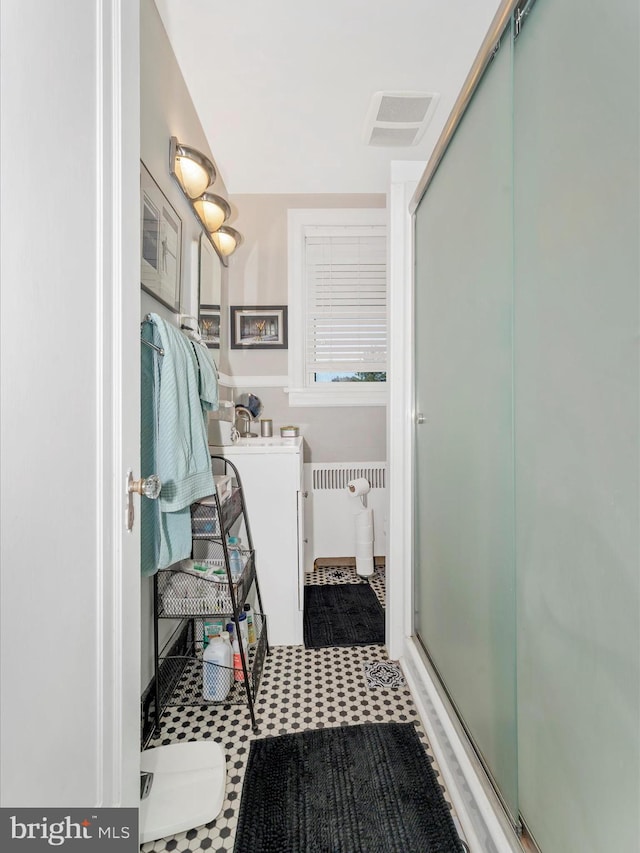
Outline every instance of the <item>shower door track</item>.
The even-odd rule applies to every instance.
[[[476,742],[447,687],[432,657],[420,635],[416,633],[415,636],[430,671],[434,677],[433,681],[446,707],[448,705],[453,713],[450,715],[453,724],[463,741],[467,741],[488,782],[497,797],[508,820],[510,825],[519,837],[523,834],[525,824],[520,815],[514,816],[507,804],[493,775]]]

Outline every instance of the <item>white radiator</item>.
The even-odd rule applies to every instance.
[[[352,496],[347,489],[348,482],[357,478],[366,478],[372,487],[366,497],[366,505],[373,510],[374,542],[374,556],[386,556],[387,493],[386,488],[386,462],[368,462],[364,463],[304,463],[304,487],[308,497],[305,503],[305,570],[310,571],[316,558],[355,557],[355,525],[353,514],[363,507],[360,498]]]

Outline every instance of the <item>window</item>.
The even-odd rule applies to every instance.
[[[386,209],[289,210],[289,401],[291,405],[382,405],[386,403],[387,339],[387,286]]]

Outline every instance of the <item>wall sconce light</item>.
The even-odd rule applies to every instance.
[[[205,192],[193,201],[193,205],[198,215],[208,232],[212,233],[217,231],[229,217],[231,213],[231,209],[227,201],[220,196]]]
[[[205,191],[216,179],[216,170],[210,160],[204,155],[192,148],[180,144],[176,137],[171,137],[170,150],[170,173],[175,177],[185,193],[192,200],[202,195]]]
[[[214,165],[206,156],[194,149],[179,143],[176,137],[170,137],[170,172],[176,180],[187,198],[197,218],[205,229],[208,236],[226,267],[226,258],[233,253],[243,240],[242,236],[234,229],[223,224],[231,214],[231,208],[227,201],[220,196],[206,191],[215,181],[217,174]]]
[[[218,230],[209,235],[222,256],[226,257],[232,254],[243,241],[242,235],[234,229],[228,226],[221,226]]]

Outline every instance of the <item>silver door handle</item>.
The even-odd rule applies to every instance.
[[[133,479],[132,469],[128,469],[126,480],[126,528],[128,532],[132,531],[134,523],[134,515],[133,494],[135,493],[153,500],[158,499],[162,485],[160,479],[157,475],[153,474],[146,478],[142,478],[138,480]]]
[[[425,417],[423,413],[420,412],[416,414],[416,418],[415,419],[417,424],[420,425],[425,423]]]
[[[143,495],[150,499],[156,500],[160,494],[161,486],[161,482],[158,475],[153,474],[146,478],[138,480],[134,480],[131,471],[128,472],[128,493],[130,494],[134,492],[142,496]]]

